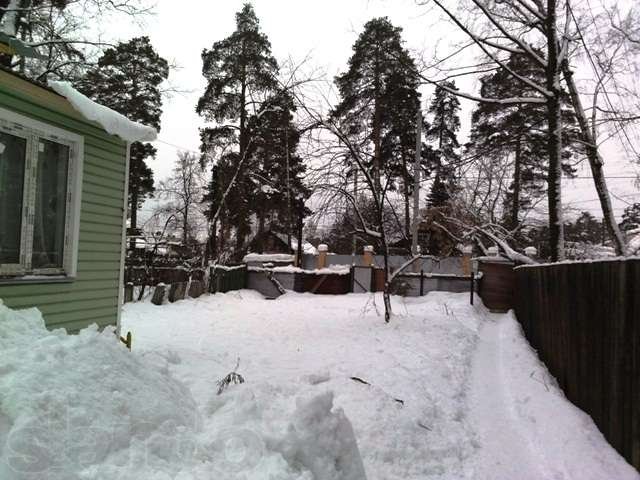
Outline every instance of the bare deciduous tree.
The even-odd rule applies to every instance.
[[[186,151],[179,152],[172,174],[166,179],[162,181],[156,191],[159,197],[169,201],[162,208],[166,214],[173,215],[179,220],[179,229],[183,245],[187,245],[198,237],[198,232],[204,223],[204,216],[200,207],[205,183],[205,175],[197,155]]]
[[[514,80],[526,89],[535,91],[535,95],[507,98],[486,98],[466,92],[451,92],[474,101],[508,105],[527,103],[544,103],[547,108],[547,126],[549,166],[548,173],[548,201],[550,236],[553,261],[564,257],[561,185],[561,137],[562,121],[560,113],[562,81],[567,85],[579,124],[582,142],[587,146],[587,153],[606,224],[619,254],[625,253],[625,245],[616,223],[602,167],[603,163],[594,134],[595,116],[590,122],[582,105],[582,100],[574,81],[570,61],[581,45],[588,52],[588,47],[569,0],[558,2],[554,0],[515,0],[508,2],[493,0],[471,0],[458,9],[440,0],[418,1],[421,6],[432,2],[471,40],[448,58],[454,57],[472,45],[479,49],[484,59],[481,63],[467,67],[466,73],[456,73],[455,75],[476,74],[500,67],[506,69]],[[612,44],[601,49],[602,56],[596,91],[606,92],[604,77],[615,78],[615,57],[622,49],[622,44],[634,42],[637,31],[628,16],[618,23],[611,21],[609,32],[617,31],[618,35],[611,35]],[[524,55],[545,70],[545,84],[535,82],[507,68],[504,57],[514,53]],[[422,76],[426,81],[442,86],[442,80]],[[634,119],[634,115],[618,115],[626,120]],[[595,103],[592,109],[599,110]]]

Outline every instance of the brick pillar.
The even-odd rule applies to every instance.
[[[374,264],[374,248],[372,245],[368,245],[364,247],[363,252],[363,264],[366,266],[373,266]]]
[[[463,275],[470,276],[472,272],[472,260],[471,260],[473,248],[471,245],[465,245],[462,249],[463,256],[462,257],[462,265]]]
[[[318,249],[317,265],[317,269],[327,268],[327,260],[328,246],[325,244],[320,244],[317,249]]]

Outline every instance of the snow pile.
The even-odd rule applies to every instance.
[[[38,309],[14,311],[0,304],[0,478],[7,480],[29,479],[66,480],[81,478],[121,478],[116,475],[136,469],[140,478],[152,478],[150,474],[160,465],[173,463],[178,455],[176,449],[165,446],[167,438],[192,437],[199,424],[197,408],[188,390],[176,381],[164,370],[152,367],[127,351],[110,329],[100,333],[94,325],[73,336],[65,334],[64,330],[47,331]],[[109,468],[95,468],[102,464]]]
[[[216,395],[216,376],[208,376],[203,385],[208,401],[198,406],[188,388],[174,379],[168,371],[184,364],[185,352],[171,349],[141,353],[127,351],[111,330],[99,332],[95,326],[83,330],[77,335],[67,335],[63,330],[47,331],[38,309],[14,311],[0,304],[0,476],[1,480],[88,480],[251,479],[275,478],[283,480],[365,480],[364,470],[351,424],[340,408],[333,408],[331,392],[302,397],[292,389],[260,383],[233,385],[222,395]]]
[[[230,472],[238,476],[229,478],[274,478],[292,480],[367,480],[352,426],[342,410],[333,406],[333,394],[329,392],[298,396],[294,386],[285,382],[279,385],[258,382],[250,385],[245,384],[230,389],[222,395],[210,398],[206,409],[209,415],[202,442],[211,453],[209,472],[213,471],[218,475],[210,478],[225,478]]]
[[[332,413],[334,395],[331,391],[317,396],[306,402],[298,400],[292,423],[280,446],[286,459],[293,464],[299,463],[306,466],[316,480],[360,480],[366,478],[364,469],[351,424],[341,408]]]
[[[109,133],[117,136],[129,142],[142,141],[152,141],[157,139],[157,132],[154,128],[129,120],[123,115],[93,101],[73,88],[70,82],[54,81],[49,81],[48,84],[54,91],[67,99],[75,109],[81,113],[84,117],[99,124]]]

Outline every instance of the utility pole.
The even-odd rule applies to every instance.
[[[418,248],[419,204],[421,173],[421,158],[422,136],[422,117],[421,108],[418,108],[417,116],[416,139],[415,157],[414,168],[414,179],[413,202],[413,209],[412,242],[411,251],[414,256],[418,254]]]
[[[354,203],[357,204],[358,177],[358,171],[354,161],[352,166],[352,170],[354,178],[353,179],[353,193]],[[352,236],[352,265],[356,265],[357,247],[357,238],[355,232]],[[353,219],[354,223],[357,215],[357,207],[358,206],[354,205],[354,212]]]

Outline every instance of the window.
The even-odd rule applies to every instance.
[[[83,145],[82,137],[0,108],[0,279],[30,276],[74,276],[76,269],[81,181],[81,156]]]

